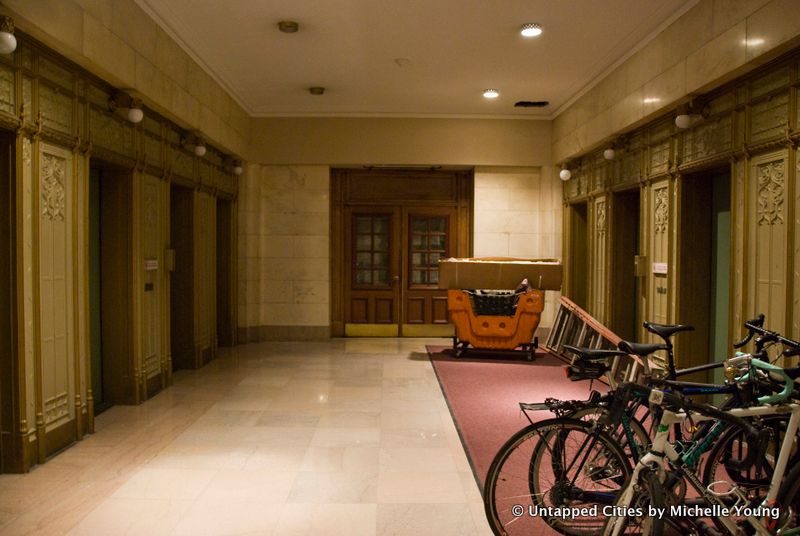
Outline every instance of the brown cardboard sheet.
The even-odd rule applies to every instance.
[[[484,257],[460,259],[455,258],[443,259],[439,260],[439,287],[445,289],[515,289],[522,280],[527,278],[530,285],[534,288],[545,290],[560,290],[562,281],[562,266],[559,261],[551,259],[524,259],[500,257]]]

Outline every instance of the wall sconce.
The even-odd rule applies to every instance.
[[[113,95],[109,101],[109,109],[113,112],[118,112],[122,114],[132,123],[136,124],[142,121],[144,116],[141,99],[136,98],[125,92],[119,91]]]
[[[197,157],[202,157],[207,153],[207,149],[204,141],[200,135],[192,133],[186,133],[182,139],[181,143],[184,148],[193,152]]]
[[[235,157],[233,156],[227,156],[224,164],[226,168],[235,175],[238,176],[242,175],[243,171],[243,162]]]
[[[566,163],[562,164],[562,168],[559,173],[559,178],[563,181],[568,181],[571,177],[571,172],[568,168]]]
[[[679,107],[675,119],[675,126],[681,129],[685,129],[690,127],[709,115],[708,107],[692,100],[689,103],[683,106]]]
[[[603,156],[605,160],[610,161],[614,160],[616,157],[616,149],[625,149],[627,146],[627,141],[625,137],[621,137],[612,141],[609,146],[603,152]]]
[[[14,22],[11,17],[3,15],[4,16],[0,16],[0,54],[12,54],[16,49],[17,45],[17,41],[14,35]]]
[[[689,114],[682,113],[675,117],[675,124],[678,128],[685,129],[690,127],[693,122],[693,117]]]

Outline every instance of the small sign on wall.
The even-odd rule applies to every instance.
[[[158,270],[159,264],[158,259],[145,259],[144,264],[144,270],[147,271],[153,271]]]
[[[668,271],[668,263],[660,262],[653,262],[652,265],[652,273],[656,275],[666,275]]]

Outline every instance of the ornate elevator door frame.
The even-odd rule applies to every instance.
[[[334,170],[332,174],[331,259],[332,301],[331,306],[332,336],[446,336],[453,333],[447,318],[446,291],[438,289],[438,258],[470,255],[472,246],[472,171],[394,170]]]

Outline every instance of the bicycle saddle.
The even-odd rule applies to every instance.
[[[618,345],[618,349],[628,354],[634,354],[643,357],[660,350],[666,350],[667,346],[663,344],[642,344],[622,340]]]
[[[684,331],[694,331],[695,329],[693,326],[680,324],[672,325],[658,324],[645,321],[643,325],[647,330],[665,339],[667,339],[676,333]]]
[[[619,350],[594,349],[564,345],[563,348],[575,354],[581,358],[589,361],[600,360],[613,357],[627,355],[627,353]]]

